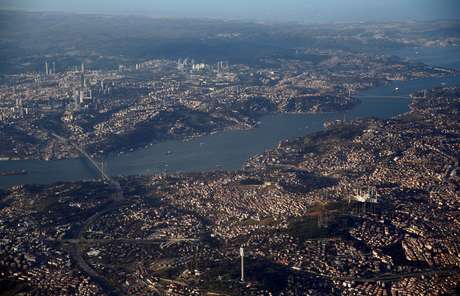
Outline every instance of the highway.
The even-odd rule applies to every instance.
[[[433,269],[418,271],[402,273],[389,273],[379,274],[372,277],[348,277],[327,275],[307,270],[302,269],[298,269],[298,270],[319,276],[329,278],[333,280],[345,281],[354,282],[364,283],[375,282],[393,282],[405,278],[427,276],[438,275],[445,276],[457,274],[460,272],[460,269],[456,268],[450,268],[448,269]]]
[[[60,141],[68,145],[70,145],[78,151],[91,163],[101,176],[103,180],[112,186],[115,190],[111,197],[112,197],[113,202],[109,203],[106,207],[94,214],[85,221],[84,221],[82,226],[72,239],[66,240],[70,244],[69,253],[76,265],[104,289],[107,294],[111,296],[122,295],[123,293],[120,289],[107,280],[104,276],[96,272],[84,259],[82,255],[80,242],[84,240],[83,235],[87,229],[103,215],[116,209],[121,205],[124,198],[123,191],[119,182],[113,179],[105,173],[101,166],[82,148],[80,146],[73,143],[67,139],[54,133],[51,134]]]
[[[82,255],[81,246],[87,244],[112,243],[127,243],[143,245],[159,245],[162,250],[180,242],[195,242],[199,239],[191,238],[159,239],[153,240],[127,239],[85,239],[83,235],[89,228],[92,224],[97,222],[100,217],[116,209],[122,205],[124,201],[124,197],[123,190],[119,182],[113,179],[105,173],[101,165],[96,161],[81,147],[73,143],[67,139],[54,133],[51,133],[55,138],[64,143],[71,146],[75,149],[85,158],[90,162],[100,175],[103,180],[114,187],[115,191],[112,195],[112,202],[83,222],[82,226],[77,233],[74,234],[72,238],[59,240],[53,240],[56,242],[69,245],[68,249],[71,257],[78,267],[91,278],[95,282],[99,284],[108,295],[112,296],[123,295],[125,294],[118,285],[109,281],[105,276],[100,274],[87,263]],[[186,286],[184,283],[164,278],[160,278],[161,281]],[[156,293],[160,292],[155,286]]]
[[[161,245],[166,243],[169,244],[173,244],[183,242],[195,242],[199,239],[185,238],[178,238],[176,239],[153,240],[131,239],[68,239],[56,240],[54,241],[62,243],[81,244],[90,244],[113,243],[128,243],[144,245]]]
[[[345,280],[349,280],[357,282],[390,282],[404,278],[425,276],[440,275],[444,276],[456,274],[460,271],[457,269],[440,269],[438,270],[428,270],[415,272],[388,274],[384,274],[370,278],[344,278]]]

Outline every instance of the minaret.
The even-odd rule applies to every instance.
[[[45,63],[45,74],[48,75],[49,75],[49,66],[47,60]]]
[[[240,247],[240,251],[241,263],[241,277],[240,281],[243,282],[244,282],[245,278],[244,280],[244,248],[242,247]]]

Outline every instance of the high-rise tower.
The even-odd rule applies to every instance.
[[[240,247],[240,251],[241,263],[241,279],[240,277],[241,282],[244,282],[245,278],[244,277],[244,248],[242,247]]]

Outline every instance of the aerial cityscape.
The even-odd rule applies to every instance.
[[[285,10],[268,1],[280,9],[279,21],[201,15],[209,9],[185,18],[182,14],[189,8],[177,9],[175,17],[137,13],[100,12],[95,3],[77,8],[50,5],[54,1],[40,0],[44,7],[12,6],[13,1],[0,2],[0,295],[453,295],[460,294],[460,15],[439,15],[434,19],[418,18],[381,19],[376,15],[362,22],[336,15],[337,21],[301,22],[282,18]]]

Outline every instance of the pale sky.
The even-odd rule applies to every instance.
[[[140,14],[158,17],[204,17],[234,19],[315,22],[329,22],[333,21],[344,22],[394,20],[401,20],[460,19],[460,0],[0,0],[0,8],[29,10],[30,11],[65,11],[89,13],[122,14]]]

